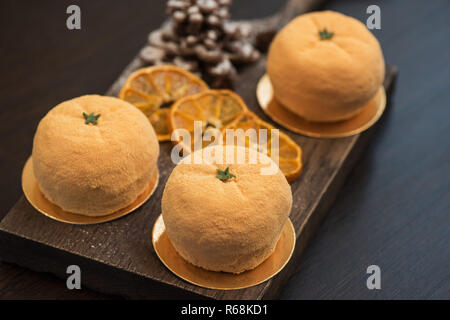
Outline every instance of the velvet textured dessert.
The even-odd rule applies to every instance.
[[[32,157],[35,177],[42,192],[50,201],[68,212],[91,216],[102,216],[110,214],[133,203],[153,179],[157,178],[157,161],[159,154],[159,145],[153,128],[144,114],[132,105],[120,99],[95,95],[88,95],[63,102],[49,111],[39,124],[34,139]]]
[[[252,149],[230,146],[215,146],[195,152],[181,161],[172,172],[166,184],[162,199],[162,214],[168,236],[177,252],[190,263],[208,270],[238,273],[255,268],[272,254],[291,210],[292,202],[291,188],[284,176],[278,168],[270,175],[261,174],[261,169],[275,164],[270,158]],[[238,152],[245,155],[245,161],[236,164]],[[227,158],[227,153],[234,150],[234,157]],[[197,158],[202,159],[201,163],[189,161]],[[258,156],[256,161],[252,162],[248,160],[254,158]]]
[[[384,77],[385,67],[383,55],[379,43],[363,23],[351,17],[331,11],[309,13],[299,16],[282,29],[275,37],[270,47],[267,63],[267,71],[273,86],[275,98],[286,108],[307,120],[319,122],[330,122],[348,119],[357,114],[376,94],[382,84]]]

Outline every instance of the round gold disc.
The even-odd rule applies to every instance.
[[[350,119],[336,122],[310,122],[295,114],[283,106],[275,99],[272,85],[269,77],[266,73],[259,81],[257,87],[257,98],[260,105],[264,112],[273,120],[284,127],[294,132],[302,134],[306,136],[318,138],[337,138],[351,136],[363,132],[372,126],[381,116],[385,110],[386,102],[386,94],[383,86],[380,87],[375,97],[366,104],[359,113]]]
[[[155,174],[142,194],[138,196],[136,200],[126,207],[108,215],[95,217],[87,216],[68,212],[56,205],[50,202],[43,194],[38,185],[34,175],[32,158],[30,156],[25,165],[22,174],[22,188],[26,198],[35,209],[46,216],[55,220],[66,223],[84,225],[101,223],[117,219],[126,215],[134,211],[147,201],[156,189],[158,184],[159,176],[158,169]]]
[[[167,234],[162,216],[161,214],[157,219],[154,225],[152,235],[152,240],[155,251],[157,255],[162,262],[169,270],[182,279],[195,285],[211,289],[228,290],[240,289],[250,287],[261,283],[271,278],[283,269],[290,259],[294,250],[296,238],[294,228],[289,218],[285,225],[280,238],[272,255],[262,263],[254,269],[238,274],[211,271],[195,266],[188,262],[177,253],[170,240]]]

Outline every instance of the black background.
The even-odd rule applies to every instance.
[[[364,156],[349,177],[336,203],[306,252],[296,274],[291,278],[281,296],[285,299],[450,299],[450,9],[450,2],[446,0],[417,0],[361,1],[340,0],[327,2],[326,7],[366,21],[366,7],[375,3],[381,7],[382,29],[374,31],[383,48],[387,64],[397,64],[400,72],[391,110]],[[110,0],[82,1],[45,0],[35,1],[1,0],[0,5],[0,169],[0,218],[6,213],[21,195],[20,176],[23,165],[31,150],[32,138],[39,120],[51,108],[61,101],[84,94],[105,92],[146,41],[147,32],[158,27],[165,18],[163,0],[114,1]],[[58,299],[67,298],[111,298],[85,289],[75,292],[66,289],[65,282],[50,275],[38,273],[0,262],[0,298]],[[281,6],[283,0],[236,0],[232,9],[234,18],[249,18],[269,15]],[[80,5],[82,13],[82,31],[69,31],[66,27],[66,7],[71,4]],[[366,286],[366,268],[373,264],[379,265],[382,273],[382,290],[368,290]]]

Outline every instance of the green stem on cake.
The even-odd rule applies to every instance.
[[[321,31],[319,31],[320,40],[327,40],[331,39],[334,35],[334,32],[328,32],[326,28],[325,28]]]
[[[217,178],[223,181],[227,181],[229,179],[237,177],[233,174],[229,172],[229,167],[228,167],[224,170],[217,169],[217,173],[218,173],[216,176]]]
[[[88,114],[84,112],[83,111],[83,115],[85,119],[85,124],[88,125],[91,123],[94,125],[96,125],[98,124],[97,121],[100,116],[100,114],[94,115],[94,112],[90,113],[92,114]]]

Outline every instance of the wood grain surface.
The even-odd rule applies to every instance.
[[[382,122],[374,144],[365,153],[350,177],[325,223],[300,262],[300,266],[282,294],[283,298],[449,298],[449,292],[449,188],[449,112],[448,103],[449,67],[445,53],[450,51],[448,43],[441,40],[449,38],[449,3],[437,0],[427,3],[420,1],[392,1],[379,3],[383,11],[383,30],[373,32],[380,40],[388,62],[398,64],[402,72],[394,101],[395,107]],[[39,1],[1,1],[1,33],[4,46],[0,94],[2,127],[1,154],[0,162],[3,175],[0,198],[4,215],[20,195],[20,171],[31,149],[32,136],[38,121],[52,106],[65,99],[82,94],[103,92],[142,45],[146,33],[159,25],[163,19],[163,1],[136,1],[136,7],[100,0],[95,2],[80,1],[87,27],[78,33],[71,33],[64,29],[65,9],[71,1]],[[108,297],[88,290],[68,291],[63,280],[1,262],[0,267],[0,298],[101,298]],[[239,18],[265,16],[276,10],[282,1],[246,1],[234,4],[234,15]],[[363,20],[370,1],[343,1],[333,1],[326,7],[349,14]],[[365,286],[365,267],[376,262],[383,270],[382,291],[369,291]]]

